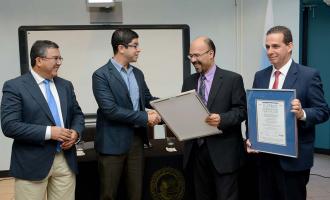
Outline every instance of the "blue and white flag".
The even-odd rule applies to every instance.
[[[260,69],[263,69],[271,65],[271,64],[268,59],[266,50],[265,46],[266,34],[268,30],[274,26],[273,8],[272,4],[272,0],[268,0],[266,12],[265,19],[264,29],[263,40],[263,44],[262,48],[261,57]]]

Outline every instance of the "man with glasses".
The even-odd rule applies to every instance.
[[[12,148],[11,163],[10,167],[11,175],[15,177],[15,200],[44,199],[53,200],[57,199],[66,200],[75,200],[75,173],[77,173],[76,153],[75,144],[84,129],[84,117],[76,99],[72,83],[57,76],[57,72],[61,64],[63,59],[60,54],[59,48],[57,44],[51,41],[45,40],[39,40],[34,43],[31,49],[30,56],[32,70],[21,76],[5,82],[3,88],[3,93],[1,105],[1,123],[3,132],[6,136],[14,139]]]
[[[126,184],[126,195],[129,200],[141,200],[142,194],[143,156],[143,144],[149,144],[147,136],[147,125],[152,126],[160,122],[160,116],[153,110],[145,111],[145,108],[150,106],[149,102],[155,98],[151,95],[144,78],[143,72],[129,63],[136,62],[140,52],[138,34],[130,29],[118,29],[113,33],[111,41],[113,49],[114,55],[109,62],[94,72],[92,79],[93,83],[93,92],[98,105],[97,118],[97,130],[95,142],[95,148],[98,153],[98,167],[100,179],[101,191],[101,199],[106,199],[113,200],[117,199],[118,187],[121,179],[124,179]]]
[[[195,68],[197,73],[193,74],[183,82],[182,92],[195,89],[211,113],[204,121],[210,125],[216,127],[223,133],[215,135],[189,140],[185,142],[184,153],[184,168],[192,169],[196,199],[199,200],[238,200],[238,170],[242,163],[244,148],[241,130],[241,124],[246,118],[246,96],[242,78],[239,74],[219,68],[215,63],[215,58],[216,49],[212,39],[205,37],[199,37],[191,43],[188,57]]]

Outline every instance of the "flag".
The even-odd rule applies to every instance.
[[[272,0],[268,0],[265,17],[264,31],[263,38],[263,44],[262,48],[261,57],[260,69],[263,69],[271,65],[268,59],[266,50],[265,46],[266,34],[268,30],[274,26],[273,8],[272,4]]]

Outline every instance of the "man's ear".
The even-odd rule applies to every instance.
[[[124,53],[124,50],[127,48],[123,45],[118,45],[118,52],[120,53]]]

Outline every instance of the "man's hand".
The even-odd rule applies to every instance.
[[[293,101],[292,99],[291,106],[291,112],[295,113],[296,118],[299,120],[301,120],[304,116],[304,112],[303,110],[299,99],[294,99]]]
[[[68,141],[71,140],[71,131],[68,129],[60,127],[54,126],[52,126],[51,129],[51,138],[52,140],[56,140],[62,142]]]
[[[212,113],[206,118],[205,122],[211,126],[218,127],[221,121],[221,118],[219,114],[216,114]]]
[[[249,140],[250,139],[247,139],[244,144],[245,144],[245,148],[248,154],[249,153],[259,153],[259,151],[253,149],[251,144]]]
[[[75,145],[76,142],[78,138],[78,134],[75,130],[71,129],[70,128],[71,135],[71,139],[62,143],[61,148],[64,150],[66,150],[70,148],[74,145]]]
[[[159,114],[154,110],[149,110],[148,112],[147,110],[148,118],[148,124],[149,126],[153,126],[161,122],[161,118]]]

